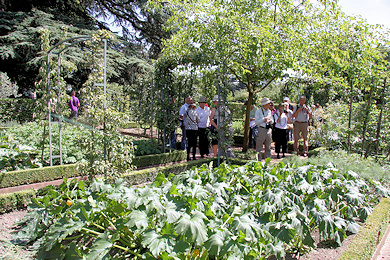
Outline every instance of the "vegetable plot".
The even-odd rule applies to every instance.
[[[34,243],[39,250],[37,258],[76,259],[157,259],[264,259],[272,255],[282,257],[288,252],[302,252],[315,245],[311,234],[314,229],[319,229],[322,239],[333,240],[340,244],[346,236],[347,232],[356,233],[359,229],[358,219],[364,221],[371,211],[371,206],[378,202],[378,196],[389,196],[389,191],[377,183],[367,183],[354,172],[342,173],[331,165],[323,167],[308,165],[299,168],[281,163],[277,166],[271,168],[267,163],[251,162],[244,166],[222,165],[214,169],[207,165],[187,171],[179,175],[166,177],[159,175],[153,184],[139,188],[128,187],[122,180],[117,180],[115,184],[107,184],[100,180],[94,180],[88,188],[83,182],[65,181],[60,187],[46,189],[30,206],[31,210],[23,221],[24,226],[18,234],[18,241],[26,243]]]

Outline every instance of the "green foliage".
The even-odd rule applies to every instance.
[[[42,167],[37,158],[38,152],[32,147],[24,145],[20,145],[18,142],[14,141],[7,140],[7,137],[3,136],[0,139],[0,172],[12,171],[16,170],[34,168]]]
[[[159,144],[155,143],[151,143],[151,141],[146,139],[140,139],[142,140],[137,140],[133,141],[134,149],[134,155],[137,156],[147,155],[154,154],[158,154],[162,153],[161,147]]]
[[[29,169],[25,170],[13,171],[0,173],[0,188],[14,187],[22,185],[31,184],[50,181],[56,180],[64,178],[68,178],[80,176],[80,174],[75,164],[69,164],[71,165],[66,165],[50,166],[46,167]]]
[[[365,139],[366,140],[364,150],[366,156],[371,155],[384,157],[386,160],[386,155],[388,156],[389,150],[390,130],[385,126],[389,124],[389,111],[387,107],[384,109],[379,139],[377,139],[377,131],[378,123],[377,119],[380,112],[375,106],[372,106],[368,114],[368,118],[364,118],[368,108],[367,108],[365,102],[355,103],[352,106],[351,128],[348,127],[348,122],[349,104],[337,102],[335,102],[323,107],[323,111],[321,114],[322,122],[317,124],[317,128],[312,128],[310,132],[310,138],[311,142],[316,141],[325,146],[331,149],[342,149],[347,150],[348,146],[348,136],[352,142],[351,143],[351,152],[356,153],[361,153],[362,149],[362,133],[363,125],[366,124]]]
[[[31,198],[35,198],[35,191],[32,189],[28,190],[25,190],[12,193],[0,194],[0,214],[3,214],[17,209],[21,209],[26,208],[27,205],[31,203]]]
[[[366,223],[361,230],[347,247],[339,259],[341,260],[358,259],[367,260],[372,259],[373,255],[378,247],[378,241],[382,241],[386,232],[388,228],[388,223],[390,219],[390,203],[389,199],[382,199],[371,215],[367,218]]]
[[[231,166],[224,164],[215,169],[207,165],[173,176],[158,175],[153,184],[137,188],[129,187],[119,178],[114,184],[107,184],[102,180],[95,180],[88,186],[81,182],[65,182],[58,188],[49,187],[43,190],[29,207],[30,211],[21,223],[22,227],[16,238],[21,242],[35,244],[35,248],[39,248],[38,257],[58,258],[63,259],[72,255],[89,258],[94,257],[128,258],[141,257],[149,259],[176,257],[182,259],[192,259],[197,257],[226,259],[230,258],[241,259],[248,257],[263,259],[273,255],[279,258],[285,256],[286,252],[301,252],[315,245],[311,234],[313,229],[318,228],[322,239],[330,239],[340,244],[346,236],[346,232],[356,233],[360,226],[356,223],[356,219],[364,220],[371,211],[371,206],[378,201],[378,195],[369,192],[374,188],[383,196],[389,196],[389,191],[378,184],[367,183],[354,172],[342,172],[331,165],[323,166],[306,165],[299,167],[282,164],[271,168],[267,163],[252,162],[242,166]]]
[[[40,112],[37,108],[36,100],[32,99],[19,98],[17,99],[5,98],[0,100],[0,116],[2,122],[15,121],[19,123],[23,123],[33,121],[37,118],[37,116]]]
[[[18,86],[10,80],[6,73],[2,72],[0,72],[0,98],[3,99],[12,96],[16,97],[18,93]]]
[[[331,151],[322,149],[316,156],[311,156],[307,159],[311,164],[320,165],[328,163],[332,163],[335,167],[339,169],[343,172],[353,171],[359,173],[360,176],[368,181],[378,181],[382,183],[386,186],[390,184],[390,177],[388,173],[390,168],[389,164],[382,165],[377,162],[374,158],[365,158],[358,154],[349,154],[343,150],[335,150]],[[300,166],[306,162],[301,160],[296,156],[292,156],[284,159],[283,161],[287,163],[293,163]]]

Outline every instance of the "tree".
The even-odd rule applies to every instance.
[[[305,70],[306,73],[318,76],[318,79],[329,80],[336,86],[335,91],[340,96],[349,103],[347,140],[346,147],[349,153],[351,150],[351,136],[353,125],[352,119],[353,103],[363,96],[363,93],[369,93],[366,108],[367,113],[363,117],[362,137],[363,146],[365,141],[366,123],[371,105],[371,98],[376,87],[379,79],[383,79],[383,74],[385,70],[385,62],[383,55],[378,47],[378,45],[384,42],[383,37],[378,32],[374,26],[368,24],[360,19],[344,15],[340,13],[338,19],[324,25],[322,30],[317,32],[316,37],[321,40],[315,42],[310,51],[307,53],[309,61]],[[322,50],[328,47],[326,53]]]
[[[244,146],[242,151],[247,151],[249,136],[249,115],[254,95],[262,91],[275,79],[283,75],[284,71],[290,68],[297,69],[306,62],[304,54],[310,47],[315,38],[309,36],[318,30],[317,26],[334,16],[339,11],[336,5],[327,0],[319,1],[313,4],[308,1],[297,2],[293,1],[274,1],[270,0],[254,1],[250,0],[234,1],[217,0],[209,1],[202,0],[186,2],[171,0],[168,7],[173,16],[169,21],[172,30],[178,31],[166,43],[166,47],[163,53],[166,58],[179,61],[184,57],[201,58],[189,60],[192,64],[203,66],[219,66],[235,77],[238,81],[246,86],[248,93],[248,100],[245,121]]]

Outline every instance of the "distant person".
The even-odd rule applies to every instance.
[[[200,120],[199,116],[195,109],[196,107],[195,103],[190,103],[188,108],[184,115],[185,125],[185,129],[188,141],[187,152],[187,161],[191,160],[190,159],[190,151],[192,147],[192,159],[195,160],[196,151],[197,143],[197,138],[198,124]]]
[[[304,147],[303,156],[306,157],[308,153],[308,131],[309,121],[312,117],[312,112],[310,108],[305,104],[306,102],[306,97],[304,96],[300,96],[298,105],[294,107],[294,111],[293,115],[294,121],[294,151],[298,154],[299,145],[298,141],[299,141],[301,135],[303,139],[303,145]]]
[[[250,110],[249,129],[249,148],[255,148],[256,146],[256,141],[258,129],[258,127],[255,122],[255,114],[258,108],[256,107],[254,103],[251,106]],[[247,105],[247,100],[244,104],[245,108]]]
[[[271,101],[269,98],[265,97],[261,100],[261,107],[256,111],[255,116],[255,123],[259,126],[258,130],[258,134],[256,142],[256,150],[258,153],[258,160],[261,161],[262,159],[262,155],[263,147],[265,150],[265,158],[271,157],[272,130],[272,125],[274,122],[271,110],[269,109]]]
[[[275,152],[277,153],[277,157],[279,160],[280,156],[280,148],[282,148],[282,157],[285,157],[285,153],[287,153],[288,135],[289,131],[288,130],[288,124],[292,123],[291,122],[290,119],[288,115],[288,103],[280,103],[278,109],[274,116],[275,122],[275,131],[274,135],[275,147]]]
[[[181,106],[179,113],[180,127],[182,131],[182,137],[181,146],[181,150],[186,150],[188,145],[187,140],[186,132],[185,127],[185,122],[184,115],[186,112],[188,108],[190,103],[193,103],[193,101],[192,97],[188,96],[184,105]]]
[[[51,117],[51,121],[55,121],[57,120],[56,115],[57,111],[56,113],[57,98],[56,100],[54,93],[52,93],[51,92],[50,97],[48,101],[48,107],[50,110]]]
[[[80,105],[79,99],[75,96],[75,91],[71,91],[71,96],[70,100],[67,100],[67,104],[71,111],[69,119],[74,119],[76,120],[78,116],[78,108]]]
[[[288,104],[288,115],[290,119],[291,123],[293,123],[293,109],[294,109],[292,104],[290,104],[290,100],[289,97],[284,97],[283,102]],[[294,129],[289,129],[288,137],[288,141],[292,141],[293,139],[293,135]]]
[[[209,142],[208,135],[210,123],[210,118],[211,112],[210,108],[206,105],[206,101],[207,101],[205,96],[201,96],[199,100],[199,107],[196,108],[196,112],[198,113],[200,120],[198,124],[199,147],[201,158],[204,158],[205,156],[209,156]]]

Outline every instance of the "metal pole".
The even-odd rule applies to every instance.
[[[104,74],[104,80],[103,84],[104,94],[104,110],[103,108],[104,116],[103,128],[104,136],[104,160],[107,161],[107,153],[106,134],[106,109],[107,109],[106,86],[107,81],[106,76],[106,61],[107,43],[107,39],[104,39],[104,68],[103,66]]]
[[[61,111],[59,107],[59,119],[58,123],[59,135],[59,147],[60,165],[64,164],[63,163],[62,158],[62,134],[61,127],[62,129],[61,122]],[[59,92],[60,94],[60,84],[61,66],[61,55],[59,52],[58,57],[58,77],[59,75],[58,82],[58,86]],[[60,96],[59,94],[58,103],[60,104]]]
[[[150,131],[151,139],[151,143],[153,143],[153,105],[154,101],[153,96],[154,85],[154,81],[152,78],[151,89],[151,118]]]

